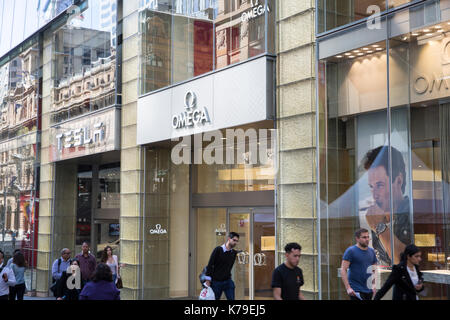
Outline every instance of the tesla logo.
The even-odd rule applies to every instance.
[[[185,96],[185,104],[184,104],[186,111],[178,115],[173,116],[172,121],[172,127],[175,129],[188,128],[196,126],[203,125],[211,122],[208,111],[206,107],[200,108],[197,107],[197,95],[192,91],[188,91]]]
[[[90,132],[88,127],[68,131],[64,133],[59,134],[56,136],[57,142],[57,147],[60,152],[65,148],[80,147],[88,145],[95,143],[103,142],[105,139],[105,127],[103,123],[99,122],[93,126],[94,129],[91,137]]]

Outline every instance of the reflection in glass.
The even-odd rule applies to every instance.
[[[140,0],[140,21],[141,51],[140,55],[141,75],[141,95],[149,92],[210,72],[264,53],[268,51],[274,52],[275,1],[257,1],[219,0]],[[266,16],[268,16],[269,26],[266,26]],[[268,40],[265,33],[269,32]]]

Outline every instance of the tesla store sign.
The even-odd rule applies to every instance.
[[[265,57],[257,59],[222,70],[216,72],[209,75],[144,96],[138,100],[137,117],[137,144],[141,145],[228,128],[266,120],[273,118],[273,82],[271,77],[268,81],[268,75],[273,75],[273,62]]]
[[[259,17],[265,14],[266,11],[270,13],[270,9],[268,5],[260,4],[259,0],[251,0],[251,9],[248,11],[243,13],[241,17],[241,21],[243,22],[247,22],[251,20]]]
[[[91,115],[87,115],[83,117],[57,125],[51,128],[52,141],[50,151],[50,158],[52,162],[56,161],[63,160],[115,150],[119,150],[120,132],[120,110],[113,108]]]
[[[174,129],[178,129],[187,127],[200,126],[206,123],[210,123],[211,122],[208,111],[206,107],[201,108],[197,108],[197,98],[195,92],[190,91],[185,94],[185,108],[186,110],[182,113],[178,115],[173,116],[172,121],[172,125]]]

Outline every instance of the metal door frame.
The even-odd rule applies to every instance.
[[[249,220],[250,227],[249,238],[250,242],[249,247],[249,265],[248,263],[249,271],[249,301],[254,300],[255,296],[254,275],[254,255],[255,257],[254,248],[254,215],[260,213],[273,214],[274,220],[274,224],[276,225],[275,209],[270,207],[244,207],[240,208],[227,208],[226,227],[228,236],[230,230],[230,214],[250,214],[250,222]],[[276,234],[276,228],[275,231]]]

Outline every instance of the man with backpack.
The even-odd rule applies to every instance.
[[[53,283],[50,289],[54,294],[55,295],[56,293],[57,283],[61,278],[64,271],[66,271],[71,264],[71,253],[70,249],[66,248],[65,248],[61,250],[61,257],[55,260],[52,266],[52,277]]]

